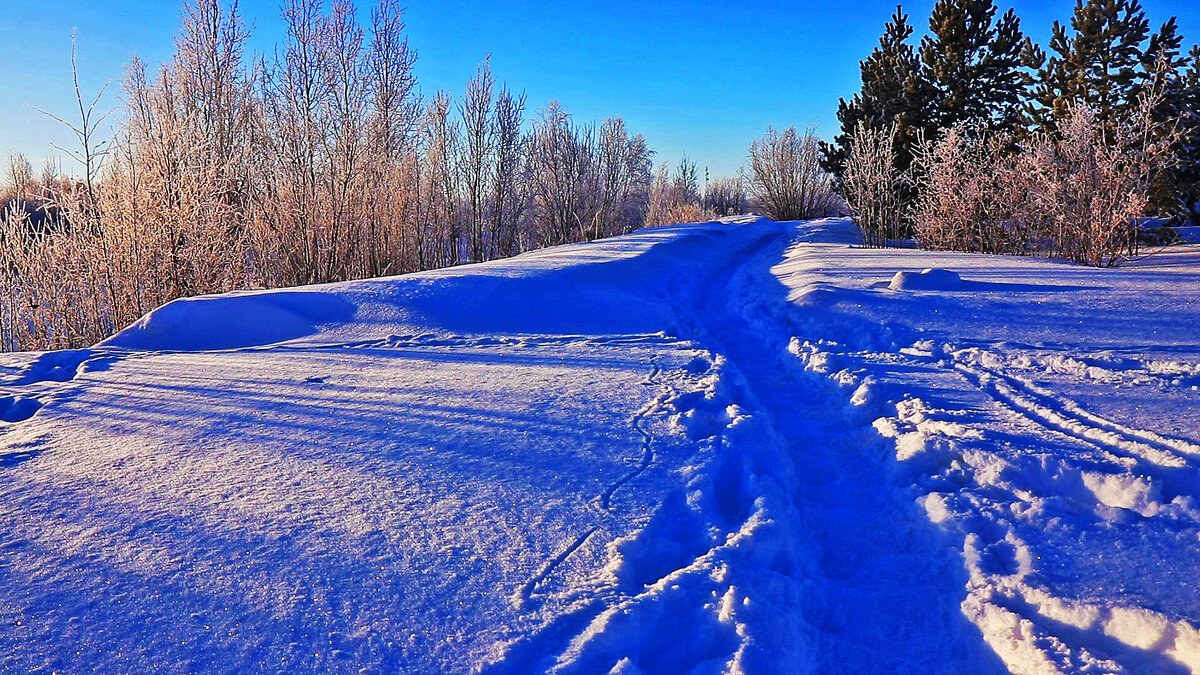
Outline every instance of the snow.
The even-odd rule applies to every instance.
[[[856,228],[841,219],[786,224],[744,218],[661,228],[480,265],[377,280],[191,298],[169,303],[93,349],[0,357],[0,671],[219,670],[526,673],[825,672],[1200,672],[1200,342],[1200,246],[1175,246],[1118,269],[1100,270],[1035,259],[860,247]]]
[[[948,270],[927,268],[919,272],[903,271],[897,271],[889,283],[888,288],[895,291],[908,290],[923,290],[936,291],[957,290],[961,288],[963,283],[960,275],[955,272]]]
[[[1181,226],[1173,228],[1183,242],[1192,244],[1196,244],[1200,243],[1200,226]]]

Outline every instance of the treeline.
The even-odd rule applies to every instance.
[[[113,139],[98,133],[106,115],[80,93],[78,115],[59,119],[77,135],[78,148],[67,150],[82,167],[82,177],[64,178],[49,164],[39,179],[22,156],[11,158],[0,238],[0,349],[47,349],[89,345],[173,298],[243,288],[284,286],[390,275],[503,257],[534,248],[610,236],[649,224],[701,220],[746,209],[749,201],[740,179],[717,180],[701,189],[695,164],[685,158],[674,172],[655,168],[648,142],[616,116],[598,124],[579,124],[555,102],[530,115],[524,95],[496,82],[486,57],[459,99],[443,91],[423,99],[414,72],[416,52],[408,47],[399,0],[380,0],[362,26],[350,1],[336,0],[327,12],[322,0],[288,0],[282,9],[287,37],[270,57],[246,54],[249,31],[237,9],[214,0],[188,0],[173,59],[153,73],[135,57],[122,81],[124,103]]]
[[[1153,31],[1138,0],[1078,0],[1069,26],[1056,22],[1045,50],[1023,34],[1018,16],[1010,9],[1000,16],[992,0],[938,0],[929,19],[929,33],[916,45],[907,15],[898,7],[873,53],[861,63],[862,91],[839,104],[840,133],[823,148],[823,166],[836,176],[840,188],[871,245],[915,236],[924,247],[1056,256],[1092,265],[1115,265],[1138,251],[1140,222],[1148,215],[1180,222],[1196,218],[1200,192],[1200,46],[1185,53],[1174,17]]]

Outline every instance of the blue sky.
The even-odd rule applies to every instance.
[[[425,94],[441,89],[458,92],[487,52],[497,79],[527,93],[532,109],[556,98],[582,122],[620,114],[658,150],[658,159],[674,164],[685,152],[714,176],[733,174],[743,162],[747,145],[768,126],[815,126],[825,138],[835,132],[837,99],[858,89],[858,61],[870,52],[896,3],[886,1],[627,2],[410,1],[406,15],[411,46],[419,52],[416,71]],[[125,64],[135,52],[152,65],[169,58],[180,8],[174,0],[0,0],[0,147],[0,153],[22,151],[35,161],[56,153],[49,143],[68,144],[72,137],[25,104],[65,114],[73,105],[69,66],[70,31],[76,27],[84,92],[94,92],[110,78],[113,83],[105,107],[118,105],[118,85]],[[242,0],[242,12],[255,27],[252,49],[269,52],[282,35],[277,0]],[[1054,18],[1068,20],[1074,0],[1013,2],[1026,31],[1044,44]],[[1183,0],[1149,0],[1144,3],[1154,25],[1177,14],[1187,43],[1200,39],[1200,3]],[[905,5],[919,31],[924,30],[933,0]],[[359,0],[364,20],[371,0]]]

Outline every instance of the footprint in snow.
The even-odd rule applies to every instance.
[[[18,396],[11,396],[7,397],[0,397],[0,421],[11,423],[21,422],[30,418],[43,407],[43,403],[35,398]]]

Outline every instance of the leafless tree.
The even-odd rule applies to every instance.
[[[529,149],[534,192],[538,210],[536,221],[537,238],[542,245],[556,245],[572,242],[582,229],[586,192],[584,184],[590,174],[594,128],[587,126],[576,128],[569,115],[555,102],[551,102],[541,113],[534,125],[534,130]]]
[[[776,220],[801,220],[821,217],[831,214],[837,203],[837,198],[831,187],[831,180],[821,167],[818,142],[813,129],[799,135],[792,126],[781,133],[770,127],[761,139],[752,143],[749,149],[749,172],[747,178],[750,193],[762,206],[767,215]]]
[[[417,99],[417,82],[413,69],[417,55],[409,46],[405,35],[400,0],[380,0],[372,12],[371,44],[366,66],[366,75],[371,98],[371,133],[377,153],[388,160],[398,160],[411,147],[421,114],[421,107]]]
[[[32,164],[23,153],[10,153],[5,173],[5,178],[12,195],[18,198],[27,198],[34,181]]]
[[[458,106],[462,123],[463,137],[462,157],[460,163],[465,199],[463,212],[467,233],[470,261],[477,262],[484,260],[486,255],[485,229],[488,189],[493,184],[492,175],[493,168],[492,155],[496,141],[492,113],[492,104],[494,79],[491,73],[489,59],[485,57],[476,74],[468,83],[463,101]]]
[[[705,209],[712,211],[715,216],[722,217],[741,214],[745,212],[747,205],[747,200],[743,180],[737,176],[727,178],[718,178],[710,183],[705,195]]]
[[[76,43],[76,36],[73,30],[71,41],[71,67],[75,98],[79,115],[78,121],[71,121],[36,107],[32,108],[69,128],[78,141],[78,148],[68,150],[54,144],[55,148],[73,158],[83,167],[88,209],[94,208],[95,200],[95,185],[105,157],[108,153],[108,140],[99,136],[100,126],[112,113],[113,109],[98,114],[96,108],[107,89],[110,83],[106,82],[98,91],[90,103],[86,103],[79,82]]]
[[[460,190],[458,161],[460,156],[460,130],[457,124],[450,116],[450,96],[440,91],[429,104],[426,111],[424,134],[425,156],[425,173],[428,184],[426,201],[430,232],[429,243],[432,247],[427,258],[431,266],[455,265],[459,263],[461,242],[458,205]]]
[[[524,180],[528,163],[526,159],[526,145],[521,134],[525,102],[524,94],[514,96],[506,87],[502,87],[496,99],[493,123],[495,142],[492,197],[492,211],[490,237],[492,256],[507,256],[515,253],[519,245],[519,225],[529,202],[528,180]]]

